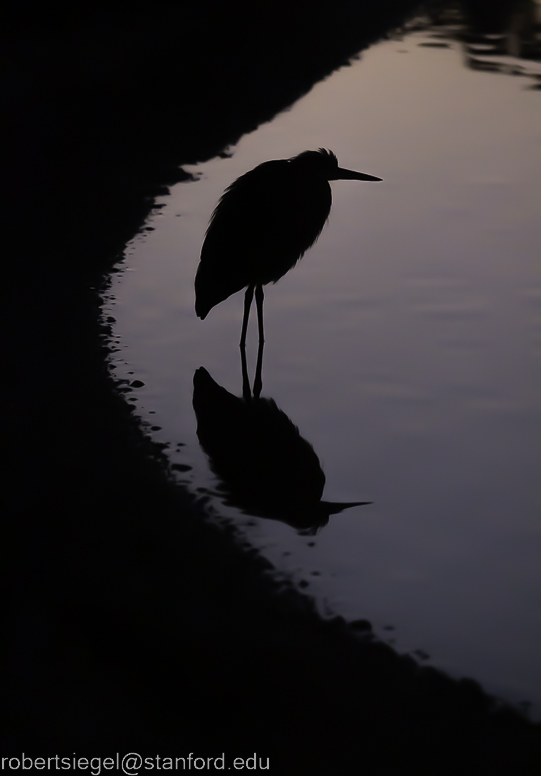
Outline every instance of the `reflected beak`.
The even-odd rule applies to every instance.
[[[345,510],[357,506],[371,505],[374,502],[334,502],[320,501],[320,507],[323,507],[325,514],[331,515],[334,514],[338,514]]]
[[[328,180],[349,180],[372,181],[381,181],[381,178],[358,172],[338,167],[334,175]]]

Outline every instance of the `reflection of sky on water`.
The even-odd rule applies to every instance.
[[[320,84],[290,110],[241,140],[231,159],[215,159],[194,169],[200,181],[176,186],[151,225],[156,228],[129,247],[125,273],[112,289],[118,303],[107,310],[115,316],[128,365],[119,361],[116,374],[125,378],[130,371],[146,385],[136,392],[151,421],[162,428],[155,436],[171,443],[173,461],[193,468],[180,476],[195,489],[216,487],[196,438],[192,401],[193,372],[201,365],[230,392],[241,395],[238,346],[243,300],[240,293],[217,307],[202,324],[193,313],[193,279],[208,217],[222,191],[234,178],[264,160],[322,146],[333,149],[343,166],[384,177],[384,183],[335,182],[330,223],[300,265],[266,293],[263,396],[272,396],[315,448],[326,475],[325,500],[375,502],[334,515],[316,538],[297,535],[288,525],[240,515],[210,496],[218,511],[245,525],[250,538],[283,571],[306,583],[322,603],[350,618],[369,618],[383,638],[390,623],[398,651],[425,650],[437,666],[478,679],[489,689],[514,700],[541,699],[540,524],[534,502],[539,501],[537,469],[539,401],[536,386],[534,306],[539,299],[539,280],[533,268],[539,249],[539,202],[541,190],[541,106],[530,77],[513,78],[463,67],[463,45],[450,39],[450,48],[425,47],[429,34],[419,31],[378,44],[354,63]],[[250,368],[253,375],[257,334],[254,320],[247,339]]]

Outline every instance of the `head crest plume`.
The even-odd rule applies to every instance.
[[[318,153],[337,164],[338,164],[338,160],[336,156],[331,150],[325,149],[320,147],[319,149],[318,147]]]
[[[331,151],[320,147],[316,150],[308,150],[301,153],[293,157],[291,157],[290,161],[318,157],[326,162],[331,163],[329,164],[338,166],[338,160],[335,154]]]

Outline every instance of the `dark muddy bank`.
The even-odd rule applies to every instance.
[[[400,21],[414,4],[399,0],[360,4],[321,1],[256,5],[248,2],[132,4],[129,17],[105,2],[65,15],[64,6],[22,4],[8,12],[4,32],[4,158],[3,357],[4,463],[2,556],[6,599],[2,645],[2,748],[11,754],[105,756],[120,750],[152,755],[269,756],[275,773],[510,773],[535,772],[539,732],[511,711],[494,711],[488,698],[471,682],[454,682],[395,655],[389,647],[356,640],[340,621],[325,625],[295,595],[276,595],[261,561],[240,551],[231,537],[204,523],[204,510],[169,480],[160,449],[150,443],[115,389],[104,360],[109,348],[99,321],[99,289],[128,239],[142,226],[155,196],[183,177],[178,165],[208,159],[296,99],[315,82]]]

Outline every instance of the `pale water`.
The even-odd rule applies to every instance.
[[[128,246],[124,272],[116,278],[105,303],[105,316],[113,315],[121,349],[113,358],[117,377],[145,382],[134,393],[139,413],[151,423],[155,439],[167,443],[180,480],[207,497],[216,514],[232,518],[280,571],[316,597],[321,610],[370,620],[380,638],[448,672],[477,679],[487,690],[513,702],[530,701],[538,718],[541,699],[541,576],[539,332],[534,315],[541,295],[537,263],[541,234],[541,67],[538,63],[464,48],[447,28],[437,32],[417,29],[378,44],[314,89],[290,110],[243,138],[231,154],[190,169],[199,181],[176,185],[147,225],[152,228]],[[267,159],[284,158],[321,146],[334,150],[342,166],[383,177],[384,183],[334,182],[331,219],[316,245],[292,272],[266,291],[263,396],[273,397],[314,447],[325,471],[327,501],[373,501],[337,514],[314,536],[302,535],[283,523],[243,515],[221,504],[207,460],[198,443],[192,401],[194,371],[201,365],[232,394],[241,395],[239,342],[243,295],[239,293],[211,311],[204,323],[195,318],[193,280],[208,218],[223,189],[241,174]],[[248,340],[249,365],[253,375],[257,343],[254,309]],[[464,66],[471,54],[478,60],[475,69]]]

